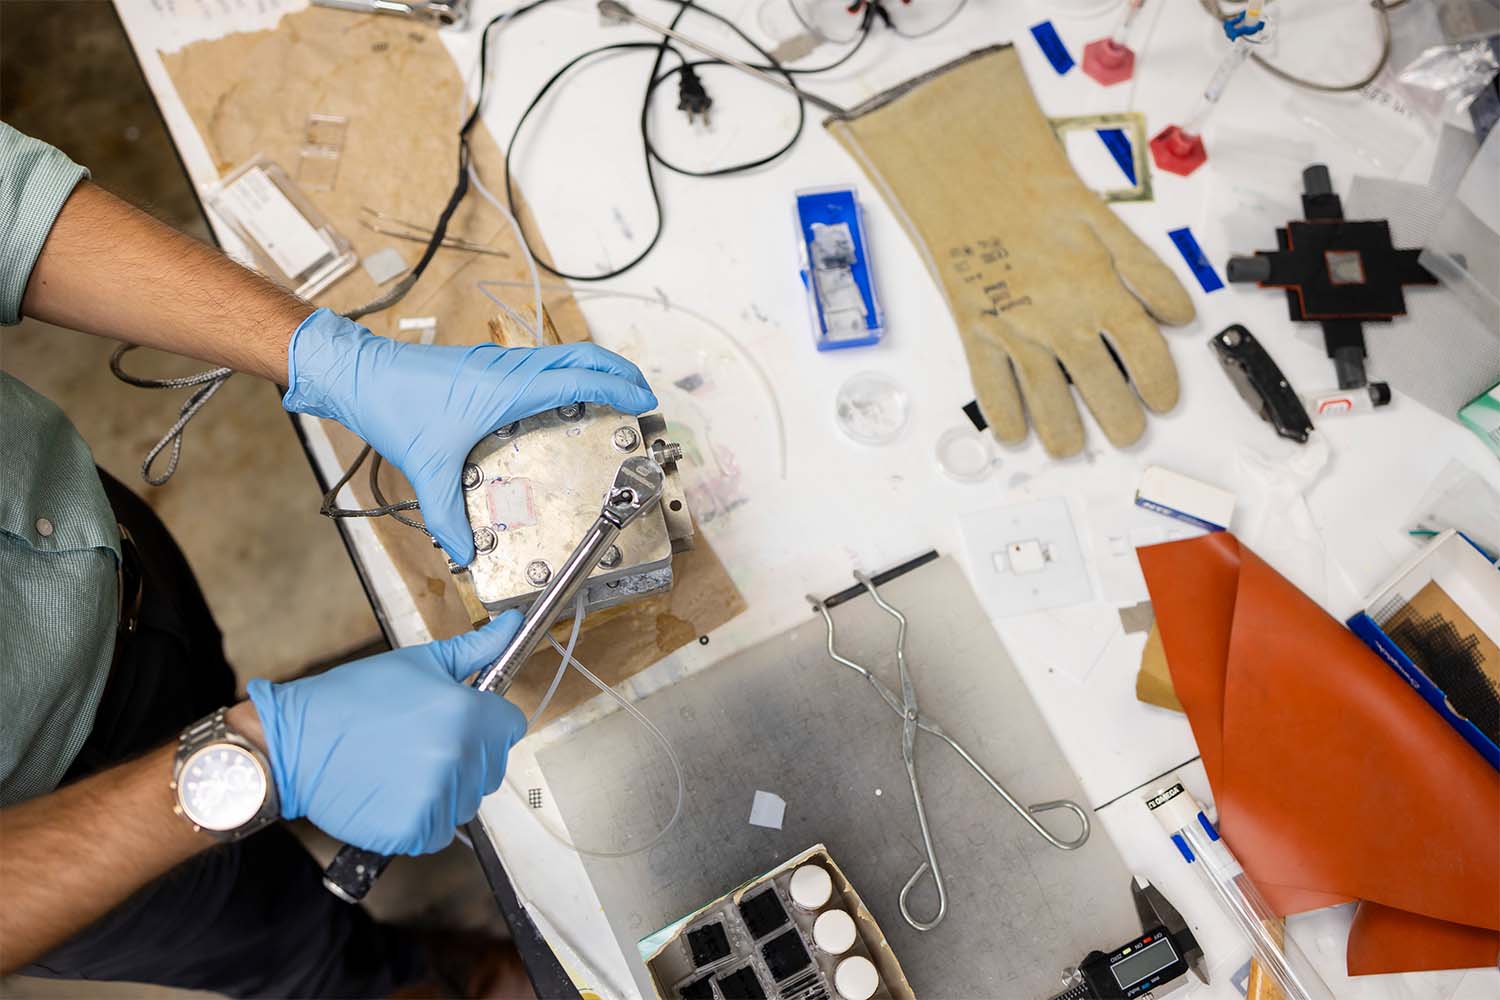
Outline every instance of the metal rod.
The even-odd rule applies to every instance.
[[[741,61],[715,48],[686,36],[672,28],[636,14],[618,0],[599,0],[598,9],[601,16],[607,19],[625,22],[632,22],[680,43],[696,51],[815,105],[832,114],[842,116],[846,114],[845,109],[825,99],[799,89],[785,79]]]
[[[603,516],[596,520],[583,540],[529,608],[518,631],[499,658],[479,675],[474,686],[480,690],[504,695],[522,666],[536,649],[565,610],[572,606],[574,598],[620,533],[620,529]]]

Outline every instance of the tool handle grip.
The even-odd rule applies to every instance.
[[[334,858],[325,869],[323,883],[330,892],[349,903],[359,903],[373,886],[390,861],[392,857],[346,844],[341,846]]]

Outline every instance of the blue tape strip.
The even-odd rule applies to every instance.
[[[1050,21],[1043,21],[1030,27],[1030,31],[1054,70],[1060,75],[1067,73],[1076,64]]]
[[[1174,833],[1170,836],[1182,855],[1189,864],[1194,863],[1195,858],[1185,839],[1180,833]]]
[[[1211,293],[1225,286],[1188,227],[1183,227],[1169,232],[1169,236],[1204,291]]]
[[[1217,842],[1220,838],[1216,830],[1204,813],[1200,810],[1197,816],[1198,820],[1208,836],[1211,842]]]
[[[1113,128],[1109,129],[1097,129],[1096,132],[1132,186],[1137,183],[1133,151],[1129,140],[1122,129]]]

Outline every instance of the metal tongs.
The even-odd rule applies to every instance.
[[[503,696],[530,657],[612,547],[621,532],[660,501],[666,476],[659,461],[675,460],[681,452],[677,445],[655,445],[652,457],[638,455],[625,459],[619,466],[599,514],[579,544],[529,608],[519,628],[499,657],[475,676],[473,687]],[[323,883],[328,890],[347,902],[356,903],[363,899],[390,861],[390,857],[345,843],[325,869]]]
[[[947,744],[1009,805],[1047,842],[1058,849],[1071,851],[1081,847],[1090,837],[1090,824],[1087,812],[1072,800],[1057,800],[1023,806],[956,741],[945,733],[937,722],[920,712],[905,655],[907,618],[881,596],[874,582],[866,575],[856,571],[854,575],[880,608],[897,620],[899,627],[896,648],[896,657],[901,687],[901,699],[868,669],[840,654],[835,647],[835,624],[824,601],[810,595],[806,598],[815,610],[821,614],[827,626],[827,652],[832,659],[862,675],[895,713],[903,718],[902,753],[909,779],[926,858],[907,881],[899,894],[899,905],[903,918],[918,931],[932,930],[945,918],[947,903],[946,892],[930,832],[915,765],[915,738],[919,729],[931,734]],[[908,896],[921,878],[930,871],[938,896],[938,910],[931,920],[923,921],[913,916],[908,906]],[[1037,821],[1033,814],[1065,808],[1077,817],[1082,831],[1074,840],[1061,840]]]
[[[467,21],[469,0],[376,0],[312,0],[314,6],[363,13],[373,13],[400,16],[433,24],[438,27],[462,27]]]

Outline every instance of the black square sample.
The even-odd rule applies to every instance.
[[[811,960],[795,928],[790,928],[762,946],[762,954],[774,980],[779,982],[807,967]]]
[[[717,982],[725,1000],[765,1000],[766,995],[752,967],[744,966],[738,970],[718,978]]]
[[[682,987],[679,992],[680,1000],[713,1000],[711,976],[706,975]]]
[[[786,913],[774,890],[768,889],[758,895],[742,901],[739,905],[740,913],[753,938],[758,939],[785,925],[788,921]]]
[[[687,937],[689,948],[695,968],[699,968],[730,955],[731,949],[723,923],[715,922],[688,932]]]

